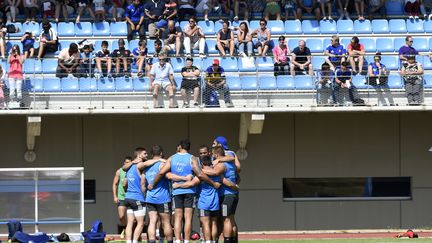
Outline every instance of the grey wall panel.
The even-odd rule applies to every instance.
[[[402,228],[430,228],[432,220],[432,214],[429,213],[431,209],[432,201],[432,188],[420,188],[416,189],[413,189],[413,201],[406,201],[402,202]]]

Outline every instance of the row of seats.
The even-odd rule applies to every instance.
[[[150,83],[148,78],[122,78],[105,78],[101,79],[83,78],[79,79],[73,78],[67,78],[61,79],[57,78],[31,79],[29,83],[31,92],[43,93],[58,92],[138,92],[149,91],[150,87]],[[227,76],[227,82],[231,91],[246,91],[261,90],[265,91],[278,90],[316,90],[315,78],[310,76],[279,76],[275,77],[270,75],[263,75],[259,76]],[[388,81],[389,88],[394,89],[402,89],[404,86],[401,76],[397,75],[390,75]],[[365,84],[366,77],[361,75],[353,76],[353,84],[360,89],[374,89],[376,87]],[[424,75],[425,83],[425,88],[432,88],[432,75]],[[175,76],[177,87],[180,87],[181,81],[181,76]]]
[[[281,35],[286,34],[290,35],[307,34],[388,34],[427,33],[432,33],[432,21],[415,20],[393,19],[389,20],[383,19],[376,19],[371,21],[369,20],[362,21],[356,20],[322,21],[310,20],[289,20],[285,21],[277,20],[272,20],[268,21],[268,25],[273,35]],[[76,36],[89,37],[126,36],[127,32],[127,26],[126,22],[114,22],[116,23],[101,22],[97,23],[83,22],[76,24],[72,22],[60,22],[59,24],[52,23],[52,27],[57,30],[59,37],[72,37]],[[13,37],[20,37],[26,32],[31,32],[38,36],[42,29],[40,24],[36,23],[13,23],[20,31],[9,35]],[[218,21],[198,21],[198,25],[202,27],[204,34],[209,36],[214,35],[222,28],[222,23]],[[253,20],[249,22],[249,28],[252,30],[259,28],[259,20]],[[178,23],[182,29],[188,24],[188,20]],[[242,22],[233,20],[232,25],[237,26]]]

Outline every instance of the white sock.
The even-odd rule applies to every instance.
[[[181,243],[181,240],[175,240],[174,243]]]
[[[211,241],[210,240],[206,240],[205,243],[211,243]]]
[[[138,240],[133,240],[132,243],[138,243]]]
[[[132,243],[132,240],[126,240],[126,243]]]
[[[160,236],[160,232],[159,229],[156,229],[156,237],[159,237]]]
[[[210,243],[215,243],[217,241],[210,241]]]
[[[184,243],[189,243],[189,240],[184,240]]]

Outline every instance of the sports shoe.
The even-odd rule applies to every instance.
[[[101,75],[98,69],[95,69],[94,71],[94,75],[96,79],[99,79]],[[112,75],[110,73],[107,75]]]
[[[199,105],[196,101],[194,104],[195,107],[198,107]]]
[[[200,53],[199,56],[201,58],[205,58],[207,56],[203,53]]]
[[[227,102],[226,105],[227,108],[231,108],[235,106],[230,102]]]
[[[120,238],[123,239],[125,238],[125,229],[123,229],[120,235]]]
[[[183,108],[189,108],[189,104],[188,103],[184,103],[182,107]]]
[[[238,21],[239,19],[238,15],[237,17],[236,15],[234,18],[234,21]]]

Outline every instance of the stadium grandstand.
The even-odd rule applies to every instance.
[[[14,0],[19,6],[3,1],[0,10],[2,15],[0,46],[2,76],[0,82],[0,166],[0,175],[9,175],[12,169],[56,167],[84,168],[85,202],[83,211],[76,205],[71,206],[83,219],[70,214],[64,215],[54,202],[42,209],[44,213],[34,213],[26,208],[24,227],[31,232],[36,224],[41,231],[76,233],[79,227],[89,228],[95,219],[103,221],[106,232],[118,234],[118,216],[111,190],[113,175],[135,148],[163,145],[166,158],[176,152],[178,141],[188,137],[192,144],[190,153],[198,155],[200,145],[210,145],[217,136],[227,137],[229,149],[236,152],[242,164],[239,202],[236,216],[239,232],[255,231],[431,228],[432,216],[426,213],[432,203],[432,182],[429,175],[431,170],[432,132],[428,127],[432,122],[432,17],[430,1],[387,0],[335,1],[298,0],[294,1],[189,0],[107,1],[100,6],[98,0],[43,0],[34,5]],[[0,201],[10,206],[0,208],[0,234],[6,233],[5,224],[11,218],[24,218],[12,204],[34,207],[26,201],[35,199],[33,190],[21,189],[19,196],[10,190],[0,189]],[[17,173],[0,179],[0,185],[8,185],[8,178],[27,183]],[[47,187],[56,192],[55,184],[63,179],[61,172]],[[310,50],[309,54],[295,55],[302,44]],[[46,194],[44,200],[57,200],[62,197]],[[79,189],[64,186],[69,193]],[[77,186],[80,177],[76,176],[72,184]],[[194,229],[198,230],[198,221],[194,217]],[[17,201],[6,200],[6,193]],[[371,9],[377,11],[375,15],[368,16]],[[77,198],[66,197],[71,202]]]

